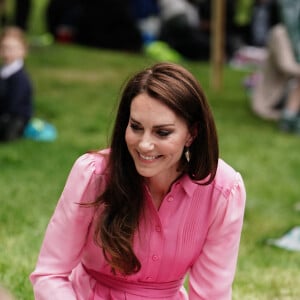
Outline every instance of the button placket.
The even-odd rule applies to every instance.
[[[160,258],[156,255],[153,255],[152,258],[153,261],[158,261],[159,259]]]
[[[172,202],[174,199],[174,197],[173,196],[169,196],[167,199],[168,202]]]

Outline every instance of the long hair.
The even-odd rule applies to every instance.
[[[159,63],[134,75],[127,83],[122,93],[112,134],[110,146],[111,150],[107,165],[109,177],[107,186],[95,203],[104,205],[103,213],[98,218],[96,223],[95,240],[102,248],[106,259],[114,272],[118,271],[126,275],[140,271],[141,265],[133,250],[133,239],[134,233],[138,226],[140,217],[144,206],[144,200],[143,179],[137,172],[132,158],[127,148],[125,137],[125,132],[129,121],[131,102],[138,94],[145,93],[166,105],[177,115],[185,120],[188,126],[196,134],[189,149],[191,156],[189,164],[185,159],[183,154],[180,165],[181,171],[186,173],[194,180],[201,180],[201,184],[208,184],[215,178],[219,153],[216,129],[212,114],[202,88],[192,74],[184,68],[178,65],[170,63]]]

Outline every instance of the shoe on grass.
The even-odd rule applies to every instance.
[[[284,132],[290,133],[296,131],[297,125],[298,122],[299,130],[299,135],[300,133],[300,120],[296,120],[299,118],[295,117],[282,117],[279,122],[279,129]]]
[[[294,130],[296,134],[300,135],[300,116],[299,116],[296,118]]]

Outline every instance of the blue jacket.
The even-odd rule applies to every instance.
[[[32,117],[33,113],[33,90],[30,78],[23,68],[7,78],[0,78],[0,115],[7,114],[13,115],[20,116],[28,120]]]

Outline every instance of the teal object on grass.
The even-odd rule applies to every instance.
[[[54,141],[57,137],[57,131],[55,127],[55,126],[44,120],[37,118],[33,118],[28,124],[25,129],[24,132],[24,137],[30,139],[38,141]]]

